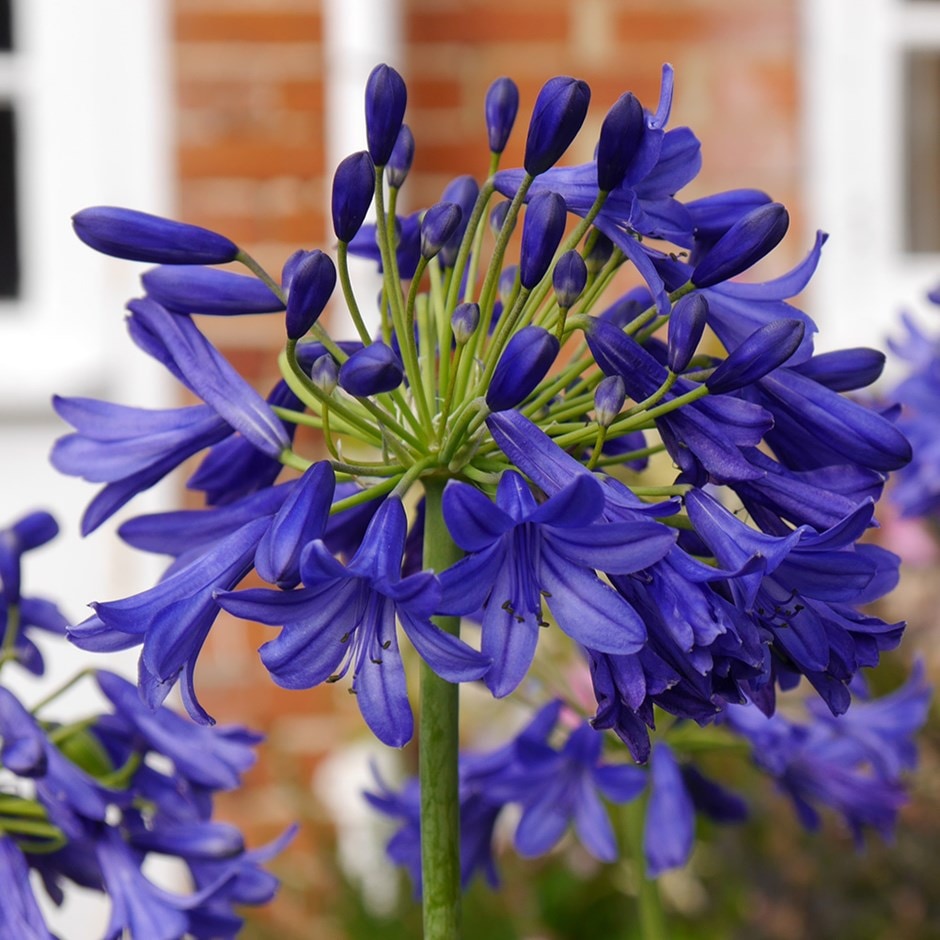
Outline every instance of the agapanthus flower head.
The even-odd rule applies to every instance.
[[[124,259],[161,264],[220,264],[235,260],[239,252],[238,246],[223,236],[200,227],[125,208],[101,206],[82,210],[73,216],[73,228],[80,239],[98,252]]]
[[[606,115],[594,158],[577,166],[556,166],[584,123],[591,93],[584,81],[553,77],[540,91],[529,126],[522,167],[500,168],[519,94],[508,78],[491,86],[485,105],[491,179],[454,179],[437,204],[397,215],[398,189],[406,183],[415,142],[403,123],[406,87],[396,71],[379,65],[365,92],[368,150],[347,158],[336,171],[331,202],[338,241],[335,267],[324,252],[296,252],[284,264],[274,297],[287,297],[287,343],[277,360],[282,373],[264,401],[198,330],[189,311],[250,309],[248,294],[278,283],[242,252],[236,256],[254,275],[170,269],[147,276],[171,311],[152,298],[133,302],[128,326],[134,339],[202,402],[184,409],[153,413],[88,400],[58,402],[77,432],[57,445],[54,460],[66,471],[105,483],[89,512],[94,525],[199,450],[209,449],[189,484],[206,492],[212,508],[126,523],[121,532],[136,545],[174,559],[156,588],[97,606],[96,615],[71,630],[78,644],[100,650],[142,646],[139,686],[145,706],[155,709],[179,679],[187,710],[208,722],[192,686],[196,659],[220,608],[280,631],[260,648],[262,663],[283,688],[303,689],[348,675],[365,722],[383,743],[400,747],[414,728],[398,626],[429,668],[421,671],[432,701],[453,695],[452,683],[480,680],[497,699],[523,688],[528,699],[557,683],[547,647],[576,661],[577,719],[558,702],[498,751],[465,756],[460,763],[463,880],[476,870],[495,880],[494,827],[506,804],[521,812],[516,846],[526,854],[548,851],[572,822],[589,851],[602,860],[616,854],[600,795],[622,803],[648,785],[647,869],[654,874],[684,863],[693,843],[695,811],[729,822],[744,815],[740,800],[697,770],[683,735],[699,744],[733,711],[773,716],[778,697],[805,679],[828,714],[819,726],[844,716],[859,678],[899,641],[904,626],[862,611],[897,582],[898,558],[864,539],[887,476],[911,458],[896,408],[874,407],[845,393],[866,387],[881,371],[881,354],[859,349],[814,355],[815,324],[793,299],[806,287],[821,257],[825,233],[792,270],[762,283],[736,279],[778,245],[788,227],[787,209],[757,190],[738,189],[688,201],[683,193],[702,167],[701,146],[692,129],[669,127],[675,80],[670,66],[650,107],[625,93]],[[826,790],[808,753],[830,763],[872,749],[862,723],[842,726],[837,745],[813,732],[783,728],[762,751],[765,769],[808,806],[820,793],[855,823],[891,821],[900,791],[886,770],[909,764],[910,748],[884,748],[867,784],[855,766]],[[373,801],[402,824],[389,851],[420,882],[422,809],[417,785],[397,794],[383,785]],[[377,324],[355,296],[347,254],[371,259],[382,275]],[[338,276],[358,339],[338,342],[319,316]],[[904,403],[934,401],[930,375],[911,381]],[[228,889],[201,906],[205,933]],[[861,713],[899,729],[895,708]],[[913,434],[921,444],[940,435],[931,418]],[[459,638],[461,616],[477,623],[471,644]],[[307,425],[322,431],[322,445],[308,453]],[[193,846],[226,835],[194,828]],[[147,776],[151,798],[166,803],[165,788]],[[918,480],[915,497],[923,505],[933,478]],[[75,786],[96,814],[100,794]],[[238,590],[252,568],[264,586]],[[104,862],[124,872],[118,850]],[[557,625],[558,642],[538,642]]]
[[[586,116],[590,100],[590,87],[583,81],[565,76],[558,76],[549,80],[539,92],[530,121],[525,150],[524,165],[526,172],[532,176],[537,176],[552,167],[567,149],[579,132]]]
[[[407,99],[407,90],[401,75],[393,68],[384,63],[375,67],[370,74],[366,86],[365,102],[368,149],[374,163],[378,167],[385,166],[388,162],[398,138],[405,111]]]

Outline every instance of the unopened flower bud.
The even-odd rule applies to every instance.
[[[509,200],[502,200],[496,204],[489,214],[489,225],[494,235],[497,237],[505,222],[511,203]]]
[[[145,271],[141,280],[147,295],[169,311],[176,313],[191,313],[223,316],[271,312],[285,309],[283,301],[260,279],[224,270],[193,265],[164,265]]]
[[[426,211],[421,222],[421,254],[427,261],[436,256],[453,235],[460,225],[463,213],[459,205],[451,202],[442,202],[433,206]]]
[[[611,191],[621,184],[641,145],[646,128],[644,110],[635,95],[628,93],[621,96],[609,111],[602,125],[598,143],[596,160],[598,187],[600,191]]]
[[[880,376],[884,368],[886,360],[885,354],[877,350],[863,347],[857,347],[818,354],[794,367],[799,373],[836,392],[852,391],[866,387],[876,381]]]
[[[495,154],[500,154],[504,150],[516,118],[519,105],[519,91],[514,81],[507,77],[500,77],[492,83],[487,93],[485,101],[485,112],[490,151]]]
[[[288,338],[295,340],[306,334],[318,319],[330,298],[335,287],[337,275],[335,265],[329,256],[318,249],[307,253],[297,265],[293,275],[287,303],[286,318],[286,327]]]
[[[233,261],[239,253],[238,246],[223,236],[204,228],[133,210],[116,207],[100,206],[83,209],[72,217],[74,231],[82,241],[99,252],[122,259],[163,264],[219,264]]]
[[[326,397],[330,396],[338,383],[339,369],[332,354],[326,353],[317,358],[313,363],[310,369],[310,378],[315,387]]]
[[[683,297],[675,304],[670,317],[668,331],[668,367],[674,373],[680,373],[687,368],[702,337],[708,316],[708,303],[702,294],[694,293]]]
[[[597,386],[594,397],[595,413],[595,420],[597,424],[605,428],[610,426],[622,410],[626,396],[625,386],[622,378],[618,375],[612,375],[604,378]]]
[[[779,203],[771,203],[759,207],[738,220],[714,245],[697,264],[692,273],[691,280],[696,287],[705,288],[725,281],[745,271],[771,251],[783,239],[789,224],[789,216],[786,209]]]
[[[755,331],[734,349],[704,383],[712,394],[720,394],[736,390],[755,382],[786,362],[798,348],[802,340],[805,327],[802,321],[794,319],[777,319]]]
[[[463,346],[468,342],[475,332],[479,325],[481,313],[478,303],[472,302],[466,302],[458,305],[451,316],[451,325],[457,346]]]
[[[369,153],[363,151],[347,156],[338,166],[333,177],[332,200],[332,218],[334,231],[338,240],[345,243],[350,242],[361,227],[371,205],[375,189],[375,166]]]
[[[556,264],[552,273],[553,285],[558,306],[566,311],[577,301],[584,289],[587,279],[587,269],[584,260],[578,251],[572,250],[565,253]]]
[[[339,370],[338,380],[340,387],[353,396],[364,397],[391,391],[401,384],[405,372],[400,358],[389,346],[381,342],[376,342],[354,353],[342,365]]]
[[[412,165],[415,149],[415,142],[413,134],[407,124],[402,124],[397,137],[395,145],[390,156],[386,171],[389,186],[393,188],[399,188],[404,184]]]
[[[585,82],[570,77],[561,76],[550,79],[540,90],[529,125],[524,158],[524,168],[531,176],[537,176],[552,167],[572,143],[584,122],[590,100],[590,88]]]
[[[407,99],[407,91],[404,81],[399,73],[386,64],[380,64],[372,70],[366,84],[365,106],[368,149],[375,166],[385,166],[388,162],[396,142],[403,120]]]
[[[445,268],[454,267],[461,242],[472,214],[475,203],[479,194],[479,185],[472,176],[466,175],[455,179],[445,188],[440,201],[456,203],[460,207],[462,214],[459,224],[442,249],[438,260]]]
[[[566,223],[566,206],[564,198],[555,192],[547,191],[534,196],[529,202],[524,220],[520,256],[520,277],[522,286],[528,289],[534,288],[548,271],[552,259],[563,237]]]
[[[497,412],[512,408],[524,400],[536,387],[548,371],[560,349],[559,340],[552,334],[539,326],[526,326],[511,337],[498,362],[485,397],[486,403],[491,411]]]

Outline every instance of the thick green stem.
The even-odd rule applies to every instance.
[[[420,674],[421,680],[419,767],[421,794],[421,834],[424,940],[457,940],[460,934],[460,842],[457,762],[458,758],[458,686],[441,679],[422,661]],[[442,515],[442,495],[446,480],[430,478],[425,480],[424,567],[440,571],[457,561],[462,554],[451,538]],[[434,620],[440,628],[456,636],[459,631],[459,617],[439,617]]]

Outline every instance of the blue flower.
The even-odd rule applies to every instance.
[[[484,680],[496,696],[508,695],[522,680],[533,658],[539,629],[544,622],[542,604],[546,603],[564,632],[585,646],[613,653],[633,653],[643,645],[647,635],[642,621],[630,605],[598,577],[594,570],[624,574],[647,566],[663,556],[673,543],[673,534],[655,522],[599,523],[605,500],[601,486],[588,475],[580,475],[540,506],[519,473],[507,471],[500,480],[495,505],[473,486],[450,482],[444,493],[444,515],[454,541],[469,555],[441,575],[444,592],[441,609],[448,613],[470,613],[484,606],[482,652],[494,661]]]
[[[284,311],[284,303],[261,279],[237,274],[229,271],[192,265],[164,265],[145,272],[141,279],[147,296],[171,312],[216,315],[240,315]]]
[[[648,877],[657,878],[663,871],[684,865],[690,855],[694,841],[694,807],[684,785],[680,771],[672,751],[664,742],[657,742],[653,751],[650,798],[647,810],[644,832],[644,853],[646,858]]]
[[[12,838],[2,833],[0,837],[0,880],[5,885],[4,902],[0,907],[0,937],[16,940],[55,940],[46,925],[30,884],[29,867],[23,853]]]
[[[399,499],[387,498],[374,515],[358,550],[347,567],[338,562],[320,540],[310,543],[300,557],[300,572],[304,588],[284,592],[262,589],[218,593],[218,604],[237,616],[283,627],[279,636],[261,647],[261,658],[277,683],[287,688],[309,688],[326,681],[335,681],[352,668],[352,684],[363,718],[379,739],[390,746],[402,746],[412,737],[413,725],[395,628],[396,616],[418,652],[440,676],[454,683],[482,677],[490,661],[432,624],[429,619],[439,605],[440,589],[436,576],[426,571],[401,579],[401,567],[407,527],[405,513]]]
[[[153,588],[123,600],[93,604],[95,616],[69,630],[70,639],[81,648],[95,650],[113,650],[143,644],[139,665],[141,694],[153,708],[161,703],[181,674],[183,679],[181,691],[187,711],[197,721],[208,724],[213,721],[197,701],[193,684],[196,660],[210,628],[218,615],[214,592],[232,588],[250,571],[259,541],[272,522],[269,516],[254,519],[189,559]]]

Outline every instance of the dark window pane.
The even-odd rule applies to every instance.
[[[11,104],[0,104],[0,298],[15,298],[19,293],[20,270],[19,246],[17,234],[15,116]]]
[[[13,37],[12,36],[12,14],[11,12],[12,0],[0,0],[0,52],[12,50]]]
[[[905,151],[904,162],[905,250],[917,253],[940,253],[940,52],[932,50],[916,50],[907,52],[905,64],[905,128],[904,135]]]

